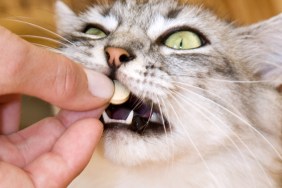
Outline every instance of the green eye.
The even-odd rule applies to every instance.
[[[179,31],[172,34],[166,39],[164,44],[168,47],[179,50],[187,50],[201,47],[202,45],[202,41],[200,37],[196,33],[189,31]]]
[[[107,35],[105,32],[100,29],[93,27],[86,29],[85,34],[97,36],[97,37],[102,38],[106,37]]]

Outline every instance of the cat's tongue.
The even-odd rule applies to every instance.
[[[112,119],[121,120],[126,120],[128,116],[131,111],[132,110],[124,108],[120,108],[118,109],[117,109],[111,112],[111,117]]]
[[[117,120],[126,120],[129,115],[131,111],[134,111],[134,116],[137,116],[135,115],[145,118],[149,119],[152,113],[152,108],[147,105],[143,103],[141,104],[135,104],[135,108],[132,108],[127,105],[113,106],[109,108],[110,110],[108,111],[110,116],[110,118]]]

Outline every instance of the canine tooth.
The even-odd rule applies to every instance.
[[[132,122],[134,114],[134,113],[133,109],[128,116],[126,120],[126,124],[130,125]]]
[[[109,123],[111,120],[111,118],[109,118],[108,114],[104,111],[102,115],[103,117],[103,119],[105,123]]]
[[[109,123],[119,123],[126,124],[130,125],[131,124],[133,119],[134,113],[135,112],[131,111],[126,120],[121,120],[111,119],[106,112],[103,112],[102,116],[104,121],[106,124]]]
[[[158,114],[154,112],[151,116],[150,119],[151,122],[162,123],[162,121],[159,114]]]

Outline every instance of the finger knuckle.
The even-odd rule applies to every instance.
[[[72,100],[76,95],[79,91],[78,92],[79,86],[79,76],[77,73],[76,67],[75,65],[71,63],[67,63],[65,60],[62,64],[58,65],[55,83],[56,87],[56,94],[62,98],[66,100]]]

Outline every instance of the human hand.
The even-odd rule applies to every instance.
[[[108,78],[98,73],[91,71],[85,71],[77,64],[60,55],[52,53],[36,47],[24,41],[0,26],[0,132],[2,135],[0,137],[0,187],[65,187],[81,172],[88,162],[101,135],[103,129],[101,123],[97,120],[105,108],[113,93],[113,84]],[[30,126],[29,128],[19,131],[20,107],[20,93],[37,97],[68,110],[64,110],[55,117],[47,118]]]

